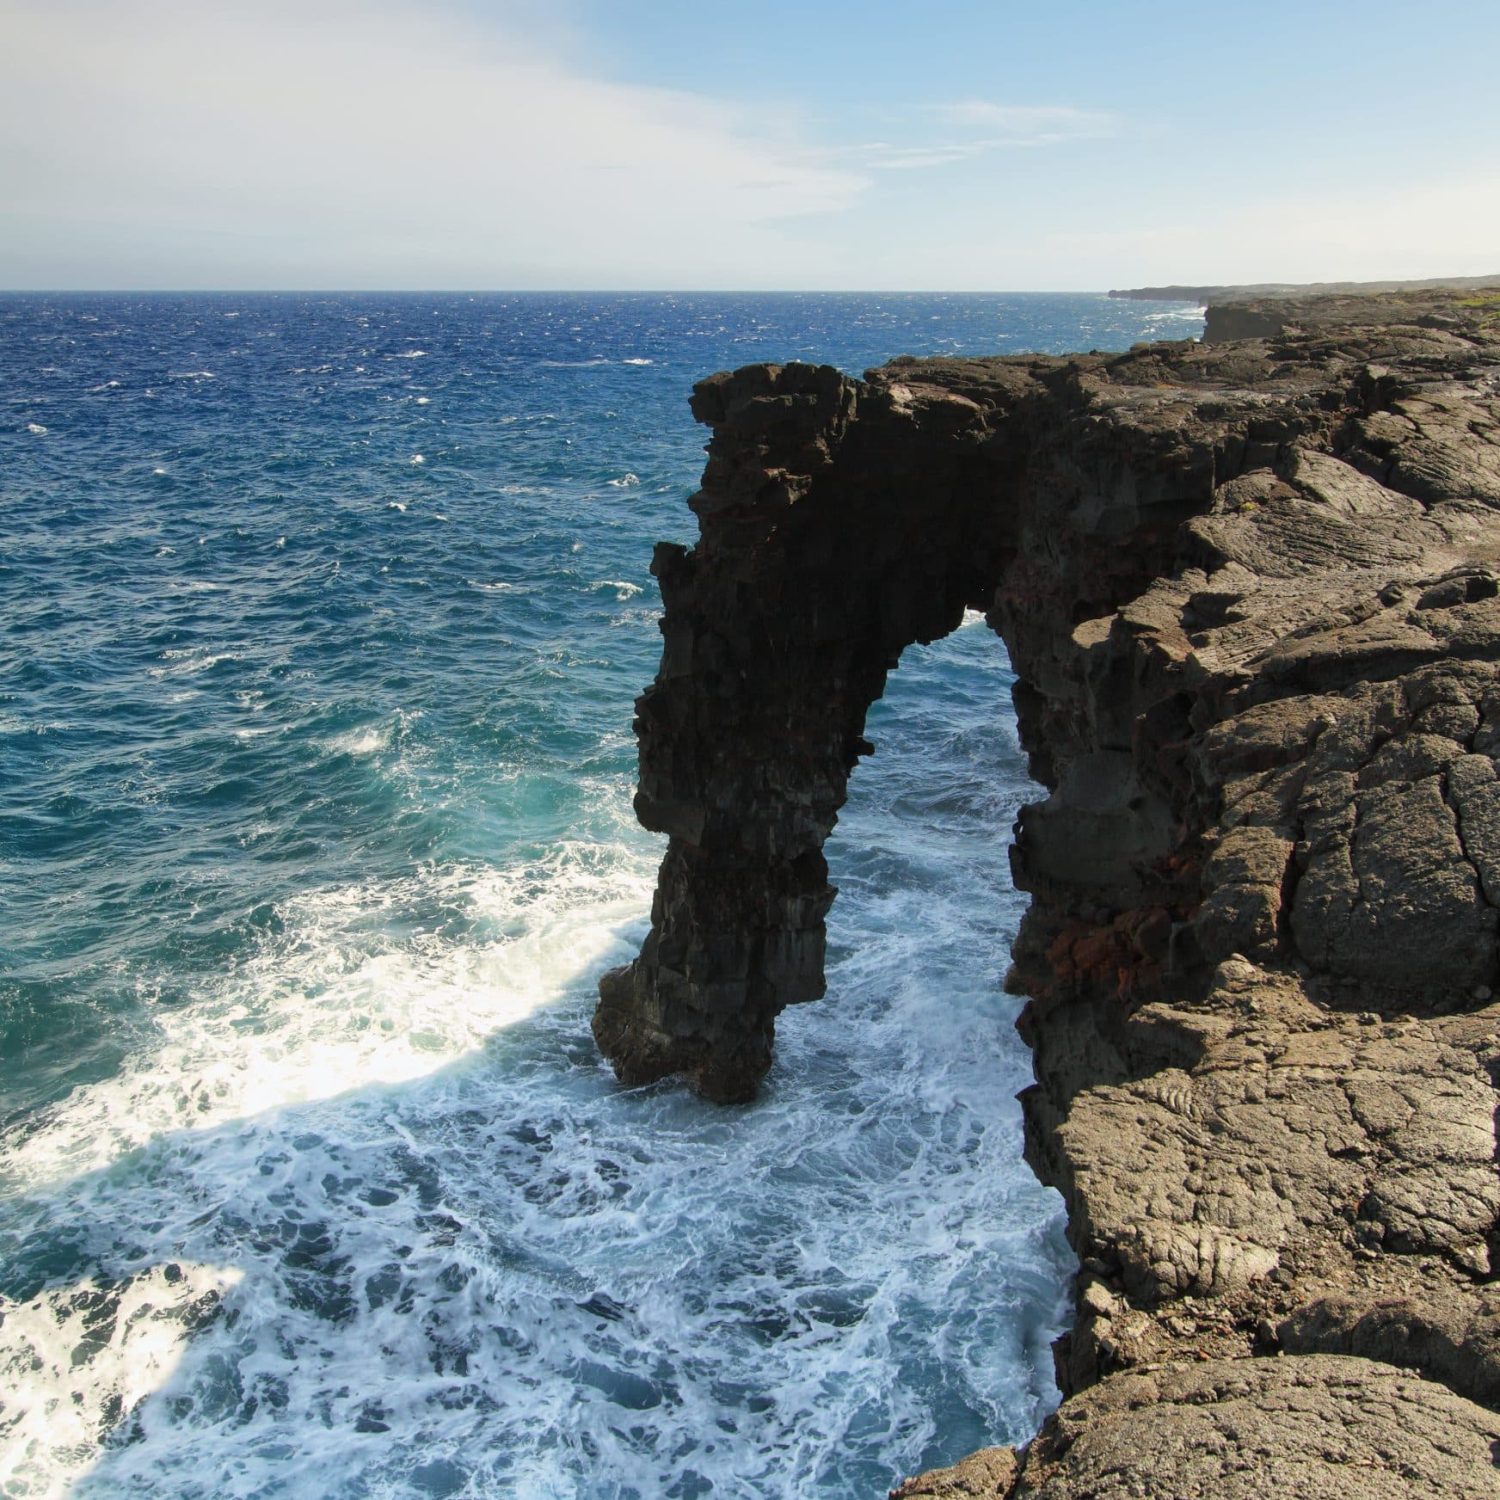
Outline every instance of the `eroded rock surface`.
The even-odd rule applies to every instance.
[[[1500,1436],[1500,1417],[1441,1386],[1367,1360],[1324,1356],[1277,1360],[1216,1361],[1169,1366],[1115,1378],[1075,1399],[1054,1418],[1022,1456],[1006,1448],[983,1450],[954,1466],[910,1479],[891,1492],[892,1500],[1136,1500],[1144,1495],[1207,1500],[1258,1500],[1267,1495],[1319,1500],[1475,1500],[1500,1495],[1500,1475],[1492,1456]]]
[[[1493,1460],[1500,1418],[1438,1385],[1367,1360],[1316,1356],[1278,1360],[1211,1361],[1135,1373],[1106,1382],[1068,1404],[1033,1443],[1008,1494],[1016,1500],[1119,1500],[1146,1495],[1213,1500],[1257,1500],[1267,1494],[1313,1500],[1475,1500],[1500,1495],[1500,1477]]]
[[[1009,984],[1030,997],[1022,1022],[1038,1077],[1025,1097],[1028,1159],[1065,1197],[1080,1270],[1076,1325],[1057,1350],[1066,1403],[1019,1459],[997,1458],[910,1495],[1493,1494],[1500,1380],[1500,1188],[1495,1171],[1500,955],[1500,292],[1391,299],[1379,317],[1298,303],[1296,323],[1245,343],[1144,345],[1122,356],[898,361],[856,381],[825,367],[755,367],[702,382],[693,409],[713,429],[694,549],[657,549],[665,605],[663,669],[639,704],[642,822],[670,835],[648,941],[636,963],[604,979],[595,1035],[626,1081],[682,1074],[711,1098],[748,1099],[768,1065],[776,1013],[822,993],[824,920],[833,897],[821,852],[864,744],[864,716],[905,644],[934,638],[980,607],[1011,650],[1022,739],[1047,796],[1021,814],[1012,854],[1018,884],[1032,895]]]

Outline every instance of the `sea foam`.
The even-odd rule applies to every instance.
[[[0,572],[0,600],[15,636],[0,750],[8,961],[0,986],[6,1125],[0,1136],[0,1490],[33,1496],[518,1496],[634,1500],[667,1495],[842,1500],[986,1442],[1025,1438],[1054,1400],[1049,1352],[1070,1270],[1057,1203],[1022,1167],[1016,1092],[1030,1076],[999,981],[1020,907],[1006,880],[1005,836],[1028,785],[1009,716],[1004,653],[977,619],[927,652],[910,651],[867,726],[881,753],[858,769],[828,853],[841,894],[831,916],[827,999],[781,1017],[776,1065],[754,1107],[716,1110],[675,1086],[624,1090],[601,1063],[589,1030],[598,974],[639,949],[662,843],[635,824],[632,704],[661,652],[647,562],[656,538],[692,539],[686,497],[703,459],[680,373],[799,353],[858,370],[900,351],[983,350],[998,324],[1055,347],[1143,337],[1142,309],[1101,299],[318,298],[248,299],[161,299],[78,302],[1,298],[0,379],[26,392],[56,363],[47,424],[88,442],[15,444],[6,517],[26,566]],[[423,390],[442,395],[444,462],[407,467],[432,417],[409,400],[411,366],[386,362],[421,327]],[[557,354],[562,330],[587,329],[588,380]]]

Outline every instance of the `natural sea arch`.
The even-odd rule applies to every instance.
[[[661,670],[636,705],[642,769],[635,807],[644,826],[669,835],[647,938],[636,961],[603,977],[594,1034],[624,1082],[680,1075],[704,1096],[726,1103],[750,1099],[770,1064],[776,1015],[824,993],[826,918],[834,895],[823,850],[866,742],[865,717],[906,646],[943,638],[976,609],[999,631],[1023,676],[1015,696],[1026,744],[1063,744],[1053,721],[1070,713],[1069,684],[1047,680],[1056,649],[1139,588],[1157,563],[1150,539],[1172,535],[1184,509],[1179,497],[1110,493],[1110,475],[1038,466],[1024,417],[1029,405],[1057,405],[1039,383],[1037,362],[948,361],[933,384],[933,365],[885,367],[878,381],[857,382],[826,366],[754,366],[700,383],[693,412],[714,430],[702,488],[691,502],[701,524],[696,546],[658,545],[652,565],[665,601]],[[1124,867],[1161,835],[1148,789],[1132,784],[1127,758],[1104,753],[1077,769],[1099,785],[1083,802],[1082,838],[1094,826],[1132,829],[1114,864]],[[1032,773],[1050,788],[1065,773],[1048,755],[1032,755]],[[1103,855],[1087,879],[1107,898],[1115,870]],[[1026,868],[1022,819],[1022,883],[1049,873]],[[1045,802],[1025,816],[1047,818]]]

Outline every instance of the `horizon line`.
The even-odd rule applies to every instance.
[[[1135,288],[939,288],[905,287],[831,288],[806,287],[784,288],[734,287],[691,288],[677,287],[626,288],[590,287],[509,288],[505,287],[438,288],[434,287],[295,287],[249,286],[201,287],[68,286],[64,287],[0,287],[0,296],[126,295],[215,296],[238,295],[296,296],[321,295],[563,296],[867,296],[890,295],[923,296],[1010,296],[1109,295],[1110,290],[1131,290]],[[1211,283],[1162,283],[1174,285],[1207,285]]]

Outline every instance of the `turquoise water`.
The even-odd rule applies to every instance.
[[[1011,717],[1004,651],[978,620],[904,661],[869,728],[881,753],[859,771],[835,840],[829,998],[783,1017],[777,1065],[756,1107],[720,1111],[670,1088],[621,1091],[595,1055],[587,1027],[598,972],[631,956],[643,933],[660,844],[633,824],[632,700],[657,665],[652,541],[686,539],[702,440],[683,398],[702,373],[761,358],[809,358],[857,370],[897,354],[1106,347],[1198,331],[1187,309],[1080,296],[221,296],[0,297],[0,1127],[0,1492],[17,1496],[862,1496],[983,1442],[1025,1437],[1054,1399],[1049,1361],[1069,1268],[1057,1204],[1022,1167],[1016,1093],[1030,1074],[998,982],[1020,907],[1005,875],[1005,837],[1027,785]]]

